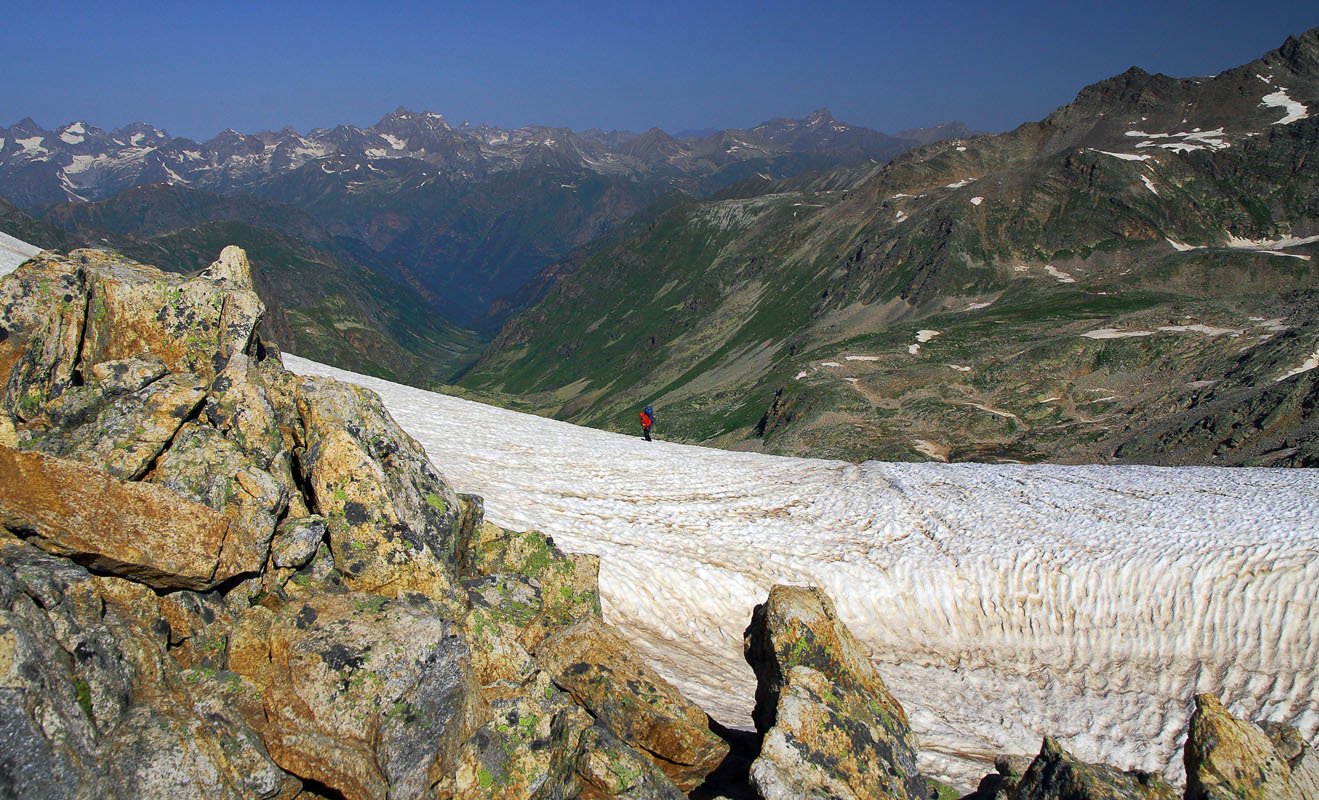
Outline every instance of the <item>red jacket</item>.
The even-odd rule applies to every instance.
[[[643,411],[639,414],[640,418],[640,421],[643,428],[650,428],[653,424],[653,419]]]

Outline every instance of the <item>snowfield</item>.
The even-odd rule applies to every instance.
[[[36,254],[42,249],[0,231],[0,278],[8,274]]]
[[[905,706],[921,739],[923,769],[972,787],[998,753],[1036,753],[1043,733],[1055,735],[1081,758],[1181,775],[1180,745],[1194,692],[1217,691],[1235,713],[1291,722],[1311,741],[1319,730],[1319,473],[1310,470],[847,463],[721,451],[587,429],[357,375],[287,355],[285,365],[301,374],[334,376],[372,389],[458,490],[484,495],[488,519],[508,528],[545,530],[566,550],[599,553],[605,614],[681,689],[723,723],[748,727],[755,680],[742,658],[742,634],[754,606],[774,583],[817,584],[833,597],[844,620],[869,648],[891,691]]]

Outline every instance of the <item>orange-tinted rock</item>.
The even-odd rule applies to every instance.
[[[160,486],[125,482],[93,467],[40,453],[21,452],[0,445],[0,522],[36,546],[98,570],[125,577],[158,588],[206,589],[232,576],[218,571],[230,525],[223,515]]]
[[[594,617],[587,616],[542,641],[535,651],[538,666],[604,725],[631,746],[648,755],[676,786],[686,792],[697,787],[728,753],[728,745],[710,730],[708,716],[644,663],[639,654],[610,627]]]

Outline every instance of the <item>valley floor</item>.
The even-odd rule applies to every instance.
[[[1034,753],[1044,732],[1056,736],[1079,757],[1164,772],[1180,780],[1180,747],[1193,692],[1217,691],[1237,714],[1290,721],[1312,740],[1319,727],[1319,473],[1307,470],[881,463],[854,464],[721,451],[583,428],[349,373],[289,355],[285,365],[300,374],[329,375],[371,388],[459,491],[483,495],[488,518],[504,527],[542,529],[567,550],[599,553],[606,620],[620,627],[680,689],[726,725],[748,726],[755,680],[742,658],[742,635],[752,609],[776,582],[818,585],[834,597],[840,616],[869,647],[892,693],[903,703],[921,740],[925,770],[971,786],[997,753]]]

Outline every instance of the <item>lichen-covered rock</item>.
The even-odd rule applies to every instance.
[[[393,597],[416,591],[434,598],[458,595],[454,568],[454,531],[458,518],[458,498],[426,458],[424,450],[395,424],[376,395],[359,387],[327,379],[303,379],[298,394],[300,413],[306,427],[306,452],[300,460],[304,478],[315,499],[315,512],[326,517],[334,558],[346,584],[350,589]]]
[[[344,593],[348,591],[337,568],[328,543],[321,541],[318,545],[315,553],[307,563],[295,570],[287,569],[276,570],[279,574],[273,577],[281,584],[283,594],[291,601],[304,600],[321,594],[334,593]]]
[[[888,692],[865,651],[838,617],[831,600],[820,589],[790,586],[773,586],[766,603],[756,606],[745,640],[746,657],[757,676],[755,724],[765,734],[760,755],[751,767],[751,780],[765,800],[784,800],[801,797],[894,798],[915,800],[927,796],[927,784],[916,768],[917,743],[903,709]]]
[[[579,754],[575,763],[575,771],[581,785],[580,800],[682,800],[687,796],[652,760],[625,743],[607,727],[598,723],[583,732],[579,740]]]
[[[268,473],[252,465],[239,446],[224,437],[214,428],[199,424],[189,424],[182,429],[151,475],[151,481],[167,487],[183,496],[223,513],[230,521],[230,536],[220,570],[229,575],[256,573],[264,566],[278,519],[288,506],[289,490]]]
[[[1274,733],[1277,742],[1257,726],[1233,716],[1214,694],[1200,694],[1195,697],[1195,710],[1191,718],[1184,754],[1187,779],[1186,800],[1254,800],[1261,797],[1276,800],[1316,800],[1319,796],[1315,791],[1316,773],[1313,753],[1301,742],[1299,748],[1291,737],[1275,728]]]
[[[453,624],[440,617],[440,607],[420,596],[398,599],[355,593],[321,596],[283,606],[269,623],[269,672],[253,679],[265,681],[264,700],[267,723],[261,735],[276,763],[293,774],[319,782],[349,798],[422,798],[454,771],[459,746],[485,721],[487,711],[471,671],[467,647]],[[249,652],[244,662],[259,665],[259,659]],[[230,659],[230,668],[241,666]]]
[[[49,555],[0,533],[0,728],[5,746],[0,748],[0,774],[6,798],[142,798],[146,800],[176,800],[181,797],[252,798],[292,798],[300,784],[275,766],[232,695],[223,687],[187,680],[165,651],[169,632],[153,592],[136,583],[91,574],[67,560]]]
[[[296,569],[305,566],[315,556],[318,547],[326,535],[325,519],[317,514],[284,519],[278,526],[272,544],[271,561],[276,567]]]
[[[108,731],[120,720],[131,690],[131,678],[117,658],[111,634],[89,613],[94,595],[89,573],[64,559],[56,559],[0,531],[0,738],[0,769],[7,798],[88,798],[109,796],[109,785],[97,757],[98,723]]]
[[[221,563],[233,564],[225,549],[230,523],[224,516],[206,506],[187,500],[171,490],[151,484],[123,482],[93,467],[43,454],[0,447],[0,523],[43,549],[111,574],[125,576],[160,589],[181,588],[204,590],[237,574],[217,569]]]
[[[471,608],[463,619],[463,631],[471,646],[474,672],[488,699],[518,694],[535,670],[535,662],[519,639],[527,625],[540,614],[543,605],[540,590],[522,576],[493,575],[464,581]]]
[[[41,422],[46,406],[75,383],[75,367],[79,357],[87,313],[87,289],[85,272],[73,261],[44,252],[0,281],[0,316],[7,334],[0,346],[0,379],[6,380],[0,405],[10,418],[18,422]]]
[[[217,593],[202,594],[185,590],[154,597],[154,609],[165,624],[170,654],[183,669],[197,667],[214,670],[223,668],[229,635],[234,623],[231,613]]]
[[[534,651],[538,666],[604,725],[630,745],[647,755],[683,791],[697,787],[728,753],[728,745],[710,730],[710,718],[647,665],[637,652],[610,627],[594,617],[587,616],[543,640]]]
[[[1291,770],[1291,783],[1302,796],[1314,800],[1319,800],[1319,753],[1301,737],[1300,733],[1294,726],[1275,722],[1263,722],[1258,725],[1273,743],[1275,750],[1288,764]]]
[[[1040,753],[1021,778],[1011,796],[1016,800],[1176,800],[1176,793],[1158,775],[1139,771],[1125,772],[1110,766],[1084,763],[1075,759],[1051,738],[1045,737]]]
[[[106,395],[115,396],[136,392],[165,375],[167,371],[164,361],[158,356],[148,353],[144,353],[125,358],[105,361],[92,365],[89,372],[92,378]]]
[[[255,331],[265,310],[252,288],[250,274],[244,282],[239,276],[247,259],[234,252],[194,278],[184,278],[98,251],[82,250],[69,254],[86,272],[89,289],[87,321],[82,356],[93,363],[149,352],[161,357],[171,372],[195,372],[210,383],[236,353],[253,352]]]
[[[1010,800],[1017,785],[1034,759],[1031,755],[1001,755],[994,760],[995,772],[984,776],[974,792],[966,797],[966,800]]]
[[[79,460],[105,470],[116,477],[128,480],[139,480],[163,451],[183,424],[196,412],[205,396],[205,382],[198,376],[187,372],[168,375],[133,393],[116,398],[101,406],[94,418],[69,430],[57,428],[35,435],[26,446],[43,452]],[[77,421],[83,414],[65,410],[60,404],[61,420]],[[70,391],[64,397],[76,396],[86,393]]]
[[[574,767],[580,734],[593,724],[591,717],[541,674],[527,686],[525,694],[493,701],[492,718],[464,744],[459,755],[453,786],[454,797],[463,800],[546,800],[575,797],[579,794]]]
[[[279,427],[279,421],[265,388],[254,373],[250,359],[240,351],[232,356],[222,372],[212,381],[202,414],[202,420],[232,440],[255,465],[262,469],[269,469],[272,463],[286,449]]]
[[[104,745],[105,757],[114,796],[147,800],[175,800],[182,797],[228,798],[236,799],[294,797],[301,785],[273,764],[252,730],[232,712],[215,708],[216,703],[204,703],[202,713],[168,700],[134,707]]]
[[[587,554],[566,554],[557,547],[551,538],[537,531],[509,531],[484,520],[480,499],[467,496],[463,499],[464,509],[459,528],[458,564],[463,575],[470,577],[501,575],[518,575],[540,592],[540,610],[534,617],[521,626],[520,643],[527,649],[533,649],[545,637],[585,616],[601,617],[598,583],[599,556]]]

